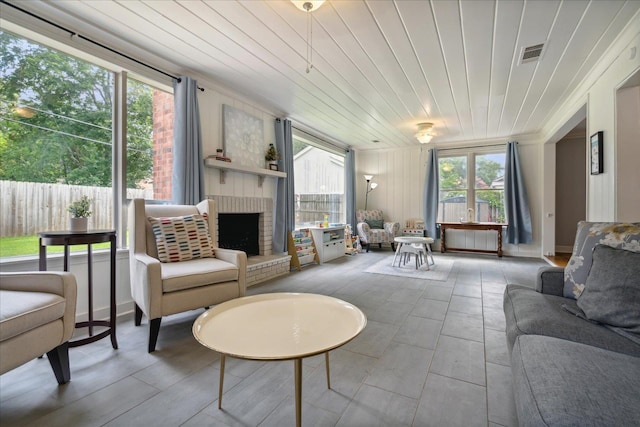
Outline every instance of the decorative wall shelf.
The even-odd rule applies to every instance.
[[[237,172],[254,175],[258,176],[258,186],[262,187],[265,177],[282,178],[286,178],[287,174],[285,172],[275,171],[259,168],[246,166],[236,165],[230,162],[226,162],[209,158],[205,158],[205,166],[217,169],[220,171],[220,183],[225,185],[226,173],[228,171]]]

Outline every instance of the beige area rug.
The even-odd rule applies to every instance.
[[[449,258],[435,257],[435,265],[430,265],[427,271],[427,265],[423,264],[420,268],[416,270],[415,265],[415,258],[412,256],[410,261],[405,264],[398,267],[398,262],[396,261],[396,266],[392,267],[393,255],[380,261],[364,270],[364,272],[369,273],[389,275],[415,278],[438,281],[445,281],[447,280],[453,266],[454,260]]]

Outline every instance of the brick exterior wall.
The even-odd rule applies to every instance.
[[[173,134],[174,112],[174,99],[173,94],[154,89],[153,96],[153,181],[154,199],[161,200],[171,200],[172,196],[171,190],[173,155]]]

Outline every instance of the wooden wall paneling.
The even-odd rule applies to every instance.
[[[509,80],[509,75],[513,58],[513,53],[516,47],[517,37],[522,10],[524,6],[524,2],[498,2],[496,8],[496,21],[501,23],[494,31],[492,68],[488,112],[487,131],[490,133],[497,130],[501,120],[502,112],[504,108],[505,96]]]
[[[491,50],[493,36],[495,1],[480,0],[482,1],[464,2],[459,3],[461,18],[463,25],[463,45],[466,58],[467,71],[466,76],[471,107],[472,129],[474,138],[486,138],[487,99],[490,87],[491,65],[491,56],[484,53]]]

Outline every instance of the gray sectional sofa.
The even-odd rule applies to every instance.
[[[521,426],[640,426],[640,245],[640,224],[622,224],[625,228],[616,228],[621,224],[581,222],[579,226],[572,259],[566,269],[553,267],[543,268],[539,271],[535,289],[518,285],[507,285],[504,296],[507,344],[510,352],[517,414]],[[616,241],[606,240],[612,228],[618,232]]]

